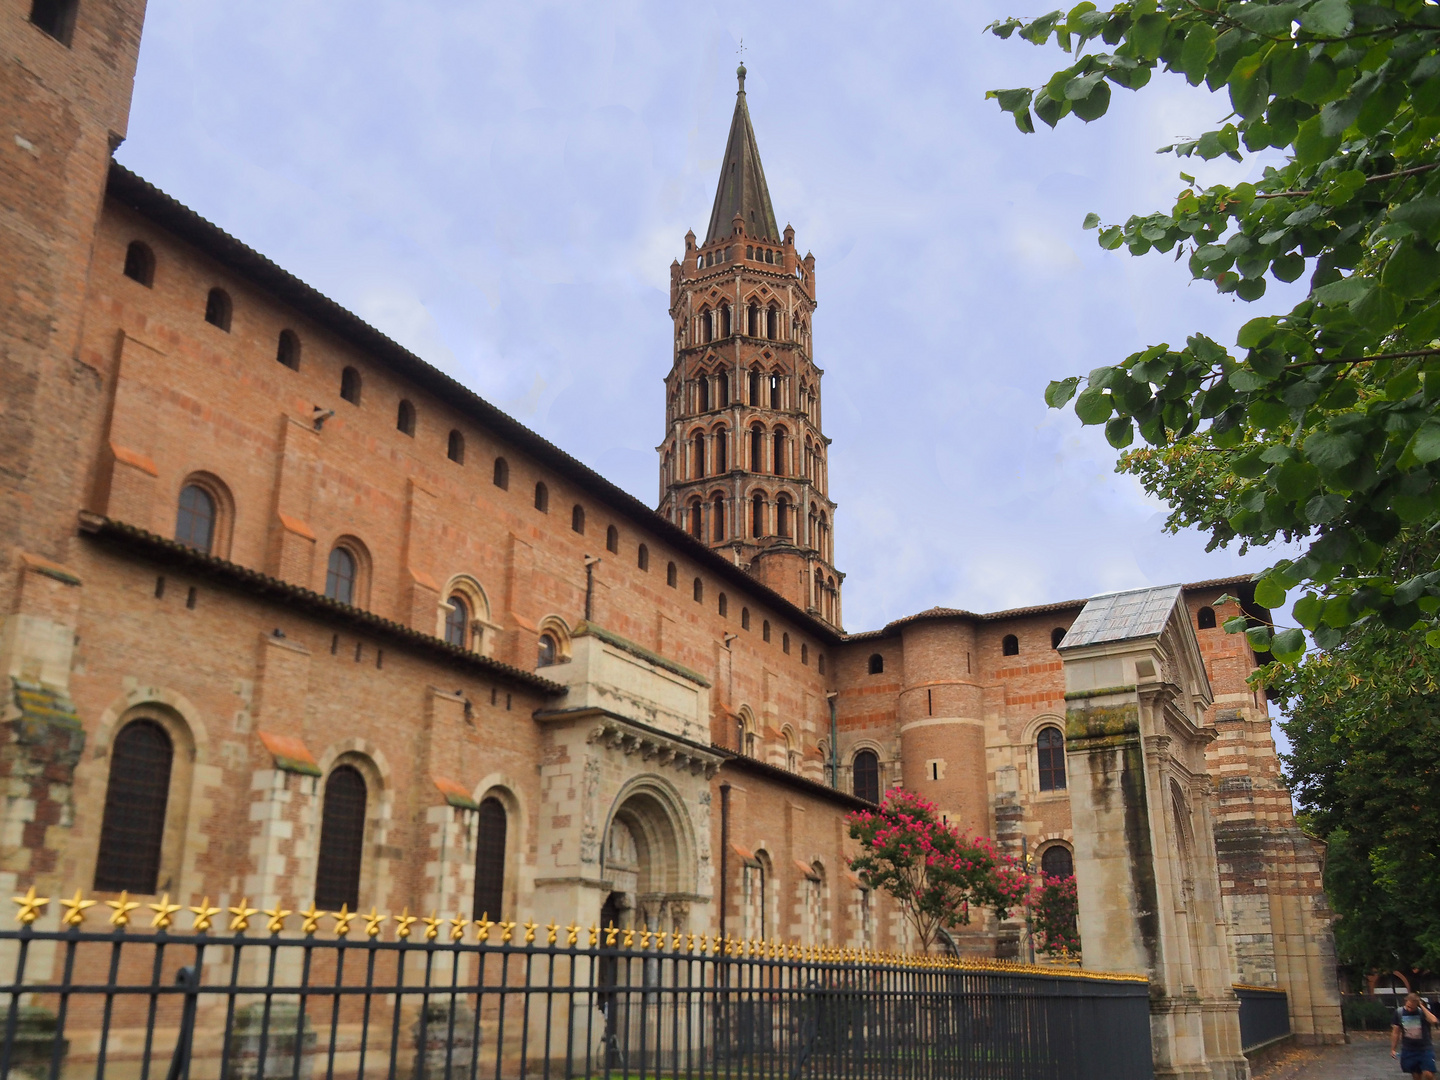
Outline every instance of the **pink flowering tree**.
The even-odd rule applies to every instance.
[[[972,908],[993,910],[1001,920],[1024,905],[1031,881],[1017,861],[996,850],[990,839],[968,835],[942,820],[936,807],[916,794],[902,789],[891,789],[877,811],[858,811],[847,818],[851,837],[860,841],[862,851],[848,863],[867,887],[882,889],[893,896],[917,935],[922,949],[928,951],[942,931],[968,924]]]
[[[1039,950],[1053,956],[1064,953],[1074,955],[1080,953],[1080,940],[1078,930],[1078,904],[1075,878],[1071,876],[1043,875],[1036,883],[1029,900],[1030,910],[1030,923],[1036,945]]]

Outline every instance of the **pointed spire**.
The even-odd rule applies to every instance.
[[[738,88],[737,100],[705,243],[730,235],[735,217],[741,217],[747,235],[779,243],[781,236],[772,207],[746,102],[745,81],[746,69],[742,63],[737,69]]]

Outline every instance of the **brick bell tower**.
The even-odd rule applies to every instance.
[[[666,378],[666,436],[660,447],[660,513],[746,569],[757,579],[811,614],[840,628],[842,574],[834,568],[833,533],[836,505],[828,496],[828,438],[822,433],[821,370],[813,361],[811,326],[816,305],[814,256],[797,256],[793,228],[778,229],[746,101],[744,64],[737,69],[737,99],[706,238],[698,247],[693,231],[686,234],[684,260],[672,262],[670,302],[675,344],[672,368]]]

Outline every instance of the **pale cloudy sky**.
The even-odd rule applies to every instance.
[[[1262,568],[1275,554],[1204,553],[1204,538],[1162,534],[1163,509],[1113,470],[1115,455],[1097,431],[1043,405],[1045,383],[1203,328],[1227,344],[1243,320],[1281,305],[1277,291],[1253,306],[1218,296],[1167,257],[1102,252],[1079,224],[1088,210],[1112,220],[1170,206],[1181,169],[1233,183],[1252,169],[1228,162],[1183,164],[1153,150],[1222,118],[1229,104],[1166,76],[1140,96],[1117,90],[1109,116],[1024,137],[983,92],[1041,82],[1065,61],[1060,52],[981,33],[995,17],[1041,13],[1004,0],[935,3],[475,2],[471,0],[250,0],[150,0],[129,135],[118,159],[653,505],[663,421],[662,378],[671,360],[667,272],[688,227],[704,234],[734,100],[737,44],[744,37],[750,107],[777,217],[817,259],[816,360],[826,372],[823,391],[847,628],[860,631],[935,604],[989,611],[1141,585],[1217,577]]]

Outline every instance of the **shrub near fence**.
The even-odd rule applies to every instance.
[[[333,1080],[404,1076],[418,1080],[603,1077],[705,1080],[737,1077],[1077,1080],[1152,1077],[1147,982],[1141,977],[995,965],[643,930],[396,916],[254,911],[244,901],[224,913],[202,901],[187,932],[172,924],[180,909],[162,898],[147,932],[129,925],[138,905],[124,897],[110,901],[110,925],[86,925],[87,900],[68,900],[59,930],[35,928],[44,902],[32,894],[21,900],[21,928],[0,932],[0,1004],[5,1004],[0,1080],[121,1077],[130,1080]]]

